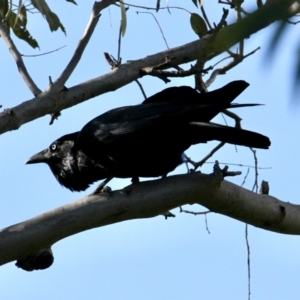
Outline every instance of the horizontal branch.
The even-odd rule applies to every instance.
[[[293,13],[288,9],[293,1],[289,0],[283,1],[276,1],[275,4],[267,4],[235,24],[222,28],[217,35],[212,34],[204,37],[200,40],[195,41],[176,48],[170,49],[135,61],[131,61],[121,65],[109,73],[104,75],[82,83],[69,89],[58,92],[51,89],[45,91],[37,97],[24,102],[17,106],[3,111],[0,115],[0,134],[17,129],[24,124],[47,114],[54,114],[60,111],[107,92],[115,90],[139,78],[141,69],[158,65],[165,61],[165,57],[174,57],[173,64],[178,65],[196,60],[201,58],[201,61],[206,61],[218,55],[243,39],[267,26],[273,22],[280,19],[285,18]]]
[[[21,223],[11,226],[0,231],[0,265],[25,257],[42,249],[47,248],[60,240],[69,236],[89,229],[124,221],[134,219],[155,217],[177,207],[187,204],[200,204],[217,213],[223,214],[246,223],[268,230],[286,234],[300,234],[300,206],[283,202],[271,196],[256,194],[229,182],[223,181],[221,171],[208,175],[195,172],[189,174],[172,176],[162,179],[142,182],[130,185],[121,190],[89,196],[63,206]]]

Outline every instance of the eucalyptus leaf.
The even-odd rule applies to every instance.
[[[198,6],[198,0],[192,0],[192,1],[197,8]]]
[[[120,0],[119,3],[120,3],[121,13],[121,28],[122,36],[124,36],[126,31],[127,23],[126,11],[125,6],[123,0]]]
[[[43,16],[45,16],[46,19],[49,25],[51,31],[55,31],[59,28],[65,33],[66,33],[65,29],[61,22],[60,21],[59,17],[53,12],[51,10],[45,0],[31,0],[32,5],[38,10],[40,11]]]
[[[8,0],[0,0],[0,21],[4,19],[3,18],[6,16],[8,9]]]
[[[200,38],[207,34],[207,27],[205,22],[203,18],[199,15],[195,13],[191,13],[190,20],[191,26],[194,31]]]

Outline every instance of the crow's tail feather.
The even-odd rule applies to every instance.
[[[268,149],[271,143],[268,137],[258,133],[242,129],[226,126],[221,125],[213,123],[197,122],[193,122],[189,124],[193,127],[189,130],[189,134],[191,138],[191,143],[195,144],[212,140],[216,140],[232,144],[255,148]]]

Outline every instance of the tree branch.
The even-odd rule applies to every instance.
[[[0,114],[0,134],[11,130],[18,129],[21,125],[48,114],[54,113],[78,104],[89,99],[110,91],[113,91],[137,79],[140,77],[140,70],[147,67],[156,66],[165,61],[165,57],[174,57],[173,64],[178,65],[196,60],[200,58],[203,62],[211,59],[237,43],[241,40],[269,25],[277,20],[285,18],[294,13],[289,10],[292,0],[287,0],[272,4],[267,4],[258,10],[236,23],[225,27],[220,30],[217,35],[208,35],[199,40],[189,43],[185,45],[152,55],[139,60],[128,62],[120,65],[109,73],[82,83],[71,88],[67,91],[54,92],[50,90],[44,92],[37,97],[27,101],[13,108],[8,109]]]
[[[115,0],[102,0],[94,3],[93,9],[91,14],[90,19],[83,36],[78,45],[75,51],[73,56],[65,69],[62,73],[54,83],[54,85],[57,85],[59,90],[62,88],[71,75],[75,69],[92,35],[100,17],[100,11],[113,4],[117,1]]]
[[[0,265],[16,260],[20,260],[29,255],[49,247],[60,240],[72,235],[86,230],[132,219],[149,218],[157,216],[177,207],[187,204],[199,204],[214,212],[222,214],[263,229],[286,234],[300,234],[300,206],[283,202],[271,196],[257,194],[226,181],[222,181],[222,174],[219,170],[212,174],[193,173],[182,175],[171,176],[163,179],[142,182],[130,185],[121,190],[89,196],[50,211],[31,219],[6,228],[0,231]]]
[[[4,26],[1,20],[0,22],[0,36],[2,37],[15,60],[17,65],[18,70],[20,73],[23,79],[30,90],[35,96],[40,95],[41,91],[37,86],[29,74],[27,70],[23,60],[20,53],[16,47],[13,41]]]

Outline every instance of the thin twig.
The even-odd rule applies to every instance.
[[[220,144],[211,150],[211,152],[206,155],[201,161],[197,162],[192,161],[190,158],[187,158],[187,162],[191,163],[194,167],[194,170],[192,171],[196,171],[197,168],[202,166],[206,161],[208,159],[213,156],[213,154],[219,150],[219,149],[225,145],[225,142],[221,142]]]
[[[205,214],[205,219],[206,229],[209,234],[210,234],[210,232],[208,226],[207,218],[207,214]]]
[[[139,11],[135,12],[138,14],[141,13],[148,14],[152,15],[152,16],[155,20],[159,28],[161,33],[166,45],[167,49],[170,49],[168,45],[167,41],[165,37],[162,29],[157,19],[154,15],[153,13],[147,12],[137,12]]]
[[[182,209],[181,205],[179,208],[180,208],[180,213],[185,212],[183,213],[191,214],[196,216],[197,215],[203,215],[204,213],[205,217],[205,223],[207,232],[210,234],[209,227],[208,229],[207,215],[208,213],[212,213],[212,211],[199,212],[195,212],[187,210]]]
[[[143,95],[146,101],[147,97],[146,94],[141,83],[137,80],[134,81],[138,84],[138,85],[140,88]]]
[[[247,250],[247,263],[248,269],[247,267],[248,273],[248,300],[250,300],[251,292],[251,279],[250,256],[250,247],[248,237],[248,224],[246,224],[245,229],[245,235]]]
[[[181,77],[185,77],[200,73],[206,73],[207,71],[212,69],[212,67],[211,66],[205,69],[198,69],[197,67],[193,66],[188,70],[184,70],[180,69],[179,71],[163,71],[158,69],[158,67],[150,67],[141,69],[140,72],[141,77],[145,75],[149,75],[157,77],[161,79],[166,83],[170,82],[171,81],[167,78],[170,77],[174,77],[176,78]]]
[[[182,213],[192,214],[196,216],[197,215],[207,214],[213,212],[211,211],[199,212],[195,212],[182,209],[181,205],[179,208],[180,208],[180,213],[184,212]]]
[[[120,60],[116,60],[113,56],[106,52],[104,52],[104,56],[106,60],[111,67],[111,69],[113,69],[117,67],[121,64],[121,57]]]
[[[250,168],[248,166],[248,169],[243,181],[241,185],[242,187],[244,185],[249,174],[249,172]]]
[[[228,64],[215,70],[212,72],[210,77],[205,83],[206,86],[208,87],[215,81],[216,77],[220,74],[226,74],[226,72],[234,67],[240,63],[246,58],[253,54],[261,48],[259,47],[245,55],[238,55],[234,54],[234,59]]]
[[[252,152],[254,157],[255,167],[255,179],[254,184],[252,190],[253,192],[255,188],[255,192],[257,193],[258,191],[258,174],[259,176],[258,169],[258,160],[256,154],[256,150],[252,149],[254,148],[249,147],[249,148]]]
[[[63,48],[67,46],[65,45],[63,46],[58,48],[54,50],[42,53],[43,54],[29,55],[21,54],[22,57],[36,57],[45,55],[58,51]]]
[[[151,7],[141,6],[127,3],[123,2],[124,4],[125,5],[137,8],[149,10],[153,10],[156,11],[157,9],[158,8]],[[167,6],[165,7],[160,7],[159,10],[167,9],[170,13],[169,9],[177,9],[187,11],[185,12],[192,13],[186,9],[182,7],[174,6]],[[120,5],[116,4],[114,5],[118,6]],[[118,0],[117,2],[119,2]]]
[[[120,22],[119,36],[118,41],[118,60],[120,63],[121,59],[120,55],[121,51],[121,47],[122,31],[122,19]]]
[[[223,9],[223,13],[222,17],[220,21],[216,27],[214,32],[213,33],[214,36],[218,34],[217,33],[221,30],[222,27],[226,25],[226,19],[229,13],[229,10],[224,8]]]
[[[247,165],[232,163],[219,162],[219,164],[230,165],[243,167],[252,168],[256,168],[256,166]],[[272,167],[257,167],[257,169],[264,169],[264,170],[268,169],[272,169]],[[205,164],[213,164],[216,162],[211,162],[212,161],[208,162],[205,162]]]
[[[237,128],[241,129],[241,122],[242,118],[241,118],[236,114],[226,109],[222,111],[222,114],[224,114],[233,119],[234,119],[236,124],[235,123],[235,128]]]
[[[207,16],[203,5],[200,5],[200,9],[204,18],[204,19],[206,22],[210,30],[213,30],[213,27],[211,25]]]
[[[41,91],[37,86],[29,74],[27,70],[23,60],[20,53],[16,47],[13,41],[9,35],[2,22],[0,22],[0,35],[3,39],[16,62],[19,71],[23,79],[30,90],[35,96],[40,95]]]

